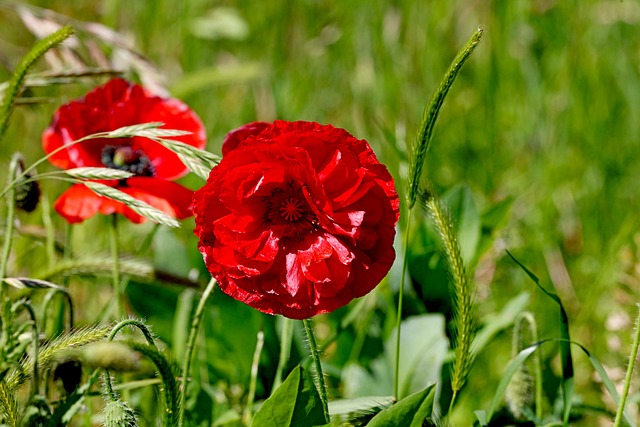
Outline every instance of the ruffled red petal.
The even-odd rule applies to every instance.
[[[222,155],[225,156],[239,145],[243,141],[249,137],[257,135],[264,129],[271,125],[269,122],[261,122],[252,122],[230,132],[226,135],[222,145]]]
[[[395,258],[393,243],[399,212],[399,201],[390,173],[379,162],[366,141],[358,140],[344,130],[309,122],[291,122],[277,121],[272,124],[252,123],[229,134],[225,141],[224,158],[212,171],[206,184],[194,195],[195,230],[207,267],[225,293],[264,312],[299,319],[334,310],[371,291],[386,275]]]
[[[44,151],[49,154],[63,146],[70,145],[49,158],[52,164],[64,169],[79,167],[98,167],[103,166],[101,159],[102,150],[108,145],[128,145],[136,149],[141,149],[151,161],[155,170],[155,177],[166,179],[175,179],[187,173],[187,169],[173,152],[146,138],[94,139],[71,145],[73,141],[92,134],[114,130],[124,126],[157,121],[165,123],[162,128],[183,130],[193,133],[184,136],[171,138],[201,149],[206,145],[206,137],[204,127],[197,115],[179,100],[163,98],[150,93],[140,86],[121,79],[114,79],[90,92],[83,98],[71,102],[59,108],[55,113],[51,124],[45,131],[42,138]]]

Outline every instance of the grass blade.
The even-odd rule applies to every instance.
[[[537,286],[542,291],[559,305],[560,311],[560,328],[561,340],[560,344],[562,373],[563,377],[562,381],[563,399],[564,410],[563,411],[563,420],[564,424],[568,424],[569,415],[571,411],[571,407],[574,388],[574,372],[570,344],[569,323],[567,314],[559,297],[554,293],[549,291],[540,285],[539,279],[513,256],[508,250],[507,253],[511,258],[531,279]]]

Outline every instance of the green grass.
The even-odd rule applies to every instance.
[[[610,316],[632,316],[638,296],[640,254],[638,208],[640,197],[640,70],[637,59],[640,48],[640,7],[634,1],[541,1],[519,0],[487,1],[416,1],[388,2],[380,0],[221,1],[214,6],[231,8],[250,30],[245,38],[207,40],[194,35],[190,27],[213,7],[209,1],[158,0],[150,2],[112,0],[79,3],[57,0],[24,2],[58,11],[77,20],[102,22],[130,38],[166,78],[167,87],[198,112],[207,127],[210,151],[218,154],[223,136],[231,129],[253,120],[312,120],[341,127],[369,141],[404,191],[408,164],[405,147],[413,141],[424,106],[453,56],[479,25],[485,30],[483,40],[456,80],[439,116],[425,170],[427,176],[440,194],[459,183],[469,187],[481,211],[510,196],[515,199],[509,219],[480,263],[478,306],[480,313],[495,313],[522,290],[533,294],[529,309],[537,316],[541,337],[558,336],[555,308],[506,256],[505,246],[545,282],[553,281],[571,320],[572,338],[583,343],[608,367],[624,369],[631,327],[611,330],[605,327]],[[0,149],[0,165],[5,166],[14,150],[23,151],[29,164],[41,157],[40,135],[57,106],[86,92],[98,80],[82,84],[32,89],[30,95],[51,98],[51,103],[18,107]],[[508,333],[504,333],[477,359],[459,405],[461,423],[468,422],[475,409],[485,408],[510,356]],[[18,17],[0,1],[0,28],[11,28],[0,35],[0,82],[8,79],[13,66],[35,41]],[[167,267],[178,275],[202,268],[189,221],[179,232],[163,232],[159,238],[182,246],[185,254]],[[73,230],[75,251],[94,253],[108,249],[105,219],[95,218]],[[602,392],[585,357],[576,356],[576,391],[587,403],[602,402]],[[27,273],[46,249],[29,237],[16,239],[17,263]],[[218,352],[211,370],[215,374],[248,386],[248,367],[234,370]],[[239,343],[209,343],[209,351],[235,353],[247,342],[246,358],[250,360],[256,335],[246,332]],[[218,316],[250,315],[251,331],[266,323],[268,348],[272,320],[234,306]],[[150,228],[128,226],[122,245],[130,252]],[[373,358],[385,332],[380,332],[360,358],[363,365]],[[65,186],[46,181],[42,187],[52,201]],[[20,217],[23,224],[42,224],[40,213]],[[155,242],[155,259],[166,259],[169,249]],[[340,366],[340,351],[327,353],[330,365]],[[183,182],[194,189],[203,182],[191,175]],[[557,356],[557,347],[543,349],[543,360]],[[218,325],[205,327],[214,337],[223,334]],[[409,302],[409,312],[423,312],[425,307]],[[336,327],[338,317],[327,316],[327,326]],[[59,232],[63,235],[63,220],[55,218]],[[158,292],[173,295],[177,289],[169,287]],[[35,67],[42,72],[49,67],[42,61]],[[557,360],[547,361],[558,372]],[[264,366],[276,366],[263,358]],[[305,354],[302,344],[295,352]]]

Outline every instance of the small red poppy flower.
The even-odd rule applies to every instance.
[[[263,312],[301,319],[332,311],[369,292],[384,278],[395,259],[393,243],[399,212],[399,199],[390,173],[378,160],[366,141],[357,139],[344,130],[311,122],[276,121],[272,124],[253,123],[228,134],[223,146],[224,158],[211,172],[207,182],[194,196],[195,232],[207,267],[225,293]]]
[[[189,207],[191,191],[175,183],[169,182],[186,174],[188,170],[175,153],[150,139],[142,137],[111,139],[105,138],[89,140],[74,144],[72,142],[91,134],[112,131],[125,126],[151,122],[164,122],[163,128],[188,131],[192,134],[171,138],[200,149],[204,148],[206,141],[205,130],[198,116],[179,100],[155,96],[139,85],[120,79],[112,79],[104,85],[93,90],[84,97],[61,107],[55,112],[51,125],[43,133],[43,147],[46,153],[66,147],[49,158],[51,163],[63,169],[82,167],[104,167],[127,171],[137,175],[124,181],[102,181],[179,219],[191,216]],[[122,203],[99,196],[81,185],[74,185],[55,202],[55,210],[71,223],[80,222],[98,213],[106,214],[121,213],[136,224],[145,220]]]

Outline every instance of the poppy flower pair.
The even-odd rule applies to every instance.
[[[191,197],[190,191],[171,181],[187,172],[174,153],[145,138],[91,140],[73,145],[50,158],[58,167],[100,166],[131,171],[135,176],[111,185],[178,218],[188,217],[192,206],[196,223],[195,234],[207,268],[225,293],[263,312],[299,319],[334,310],[371,291],[386,275],[395,258],[393,243],[399,212],[399,201],[391,175],[378,160],[366,141],[357,139],[344,130],[311,122],[252,122],[228,134],[222,146],[223,159],[211,172],[206,184]],[[161,121],[165,128],[186,130],[194,133],[175,139],[198,148],[204,147],[204,131],[198,118],[180,101],[155,97],[140,87],[121,80],[116,80],[59,109],[43,137],[45,150],[49,152],[89,134],[144,122]],[[97,213],[121,213],[136,223],[144,219],[123,205],[96,195],[81,185],[74,185],[56,201],[55,209],[70,222],[81,221]]]

